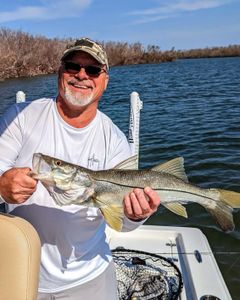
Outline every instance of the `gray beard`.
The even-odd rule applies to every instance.
[[[74,94],[67,88],[66,87],[64,95],[66,100],[71,104],[74,106],[81,107],[83,107],[91,103],[93,99],[93,93],[90,94],[86,96],[81,94],[80,92],[78,93],[74,93]]]

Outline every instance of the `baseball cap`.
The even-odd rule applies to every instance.
[[[102,46],[98,43],[88,38],[84,37],[85,38],[78,39],[73,43],[67,46],[66,50],[63,53],[63,55],[61,59],[63,61],[71,52],[78,51],[83,51],[89,54],[93,57],[99,62],[104,65],[106,65],[107,69],[109,69],[108,59],[107,56],[106,52]]]

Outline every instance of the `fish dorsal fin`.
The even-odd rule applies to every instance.
[[[117,231],[121,231],[123,222],[124,215],[123,208],[122,206],[112,205],[110,206],[104,206],[100,207],[100,209],[103,215],[106,220],[107,224],[112,228]]]
[[[177,203],[171,202],[173,203],[167,203],[161,204],[169,210],[176,214],[186,218],[188,218],[187,212],[185,207],[179,203],[175,202]]]
[[[138,169],[138,155],[134,155],[118,164],[113,168],[116,169],[129,169],[134,170]]]
[[[150,170],[165,172],[173,175],[181,179],[186,182],[188,182],[188,179],[184,169],[184,161],[183,157],[179,157],[166,162],[166,163],[155,166]]]

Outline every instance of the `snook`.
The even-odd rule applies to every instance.
[[[119,164],[113,169],[98,171],[94,171],[45,155],[36,152],[33,157],[33,171],[31,176],[41,181],[48,190],[50,194],[58,205],[67,205],[74,204],[98,207],[101,211],[109,225],[116,230],[121,231],[124,214],[123,209],[123,197],[134,188],[143,188],[148,186],[157,191],[161,200],[161,204],[174,213],[187,218],[186,208],[181,204],[186,204],[192,202],[202,205],[212,216],[219,225],[223,231],[230,231],[234,230],[234,225],[232,213],[233,208],[240,208],[240,193],[219,189],[204,189],[188,183],[183,164],[183,158],[177,158],[160,165],[156,166],[150,170],[130,170],[134,165],[136,158],[135,156]]]

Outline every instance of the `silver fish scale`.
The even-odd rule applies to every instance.
[[[164,172],[160,172],[148,170],[116,170],[112,169],[110,170],[93,172],[90,176],[95,180],[99,181],[103,181],[123,186],[134,188],[143,188],[147,186],[151,186],[151,188],[156,190],[175,191],[184,192],[202,197],[205,197],[214,200],[212,197],[217,196],[214,192],[207,189],[203,189],[185,182],[181,179],[171,174]]]

